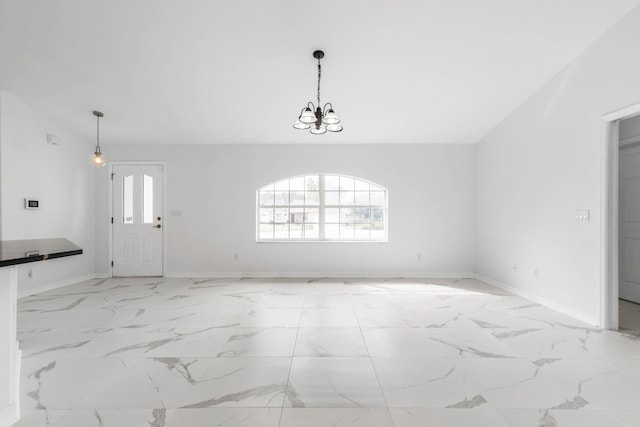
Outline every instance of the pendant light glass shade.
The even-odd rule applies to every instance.
[[[94,154],[91,158],[92,164],[98,167],[106,166],[106,161],[101,153],[100,142],[99,136],[100,138],[99,126],[100,118],[103,117],[103,113],[98,111],[93,111],[93,115],[96,117],[97,123],[96,130],[97,128],[96,139],[96,146]]]
[[[334,111],[331,103],[324,104],[324,113],[321,108],[320,97],[321,66],[320,61],[324,56],[324,51],[318,50],[313,52],[313,57],[317,59],[318,78],[317,79],[317,103],[315,106],[312,101],[308,103],[307,107],[303,108],[298,118],[293,127],[299,130],[305,130],[309,129],[312,134],[323,134],[328,131],[333,132],[339,132],[344,129],[340,123],[340,119]]]
[[[91,161],[93,165],[100,167],[106,165],[106,162],[102,155],[102,153],[96,151],[92,157],[91,156]]]

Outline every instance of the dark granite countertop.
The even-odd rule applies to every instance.
[[[0,241],[0,267],[10,266],[14,265],[34,262],[82,254],[83,250],[65,238],[50,238],[44,239],[15,240]]]

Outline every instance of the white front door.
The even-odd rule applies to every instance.
[[[113,199],[112,203],[113,269],[113,276],[118,277],[149,276],[163,276],[163,200],[163,165],[114,165],[112,171],[112,191]]]
[[[631,147],[625,147],[620,149],[620,209],[619,228],[620,232],[619,239],[619,294],[620,298],[640,304],[640,146],[636,145]]]

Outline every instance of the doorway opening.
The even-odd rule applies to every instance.
[[[601,260],[602,264],[601,291],[601,326],[606,329],[629,328],[628,314],[633,311],[634,303],[630,306],[625,302],[636,299],[640,303],[640,225],[640,104],[636,104],[604,116],[603,161],[602,211],[603,216]],[[631,136],[637,124],[638,136]],[[624,316],[622,324],[620,315]]]
[[[111,276],[116,277],[144,277],[164,275],[164,229],[164,165],[160,163],[142,162],[113,162],[110,166],[111,183],[110,188],[110,244]]]

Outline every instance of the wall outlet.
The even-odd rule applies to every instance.
[[[533,271],[533,275],[537,280],[539,277],[539,269],[537,268],[536,267]]]
[[[28,278],[33,278],[33,272],[32,267],[29,267],[27,271],[27,274]]]
[[[238,261],[239,257],[238,253],[235,253],[234,256],[234,260],[237,261]]]

